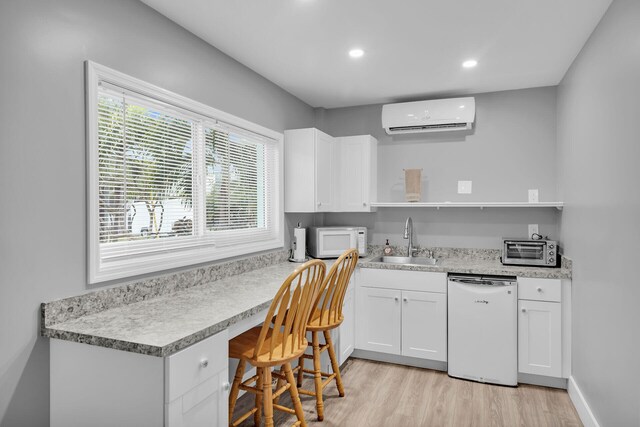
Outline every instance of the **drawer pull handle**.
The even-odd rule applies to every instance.
[[[406,298],[403,298],[404,303],[405,302],[408,302],[408,298],[404,297]]]
[[[524,307],[520,310],[524,313],[526,313],[527,309]]]
[[[209,367],[208,366],[209,363],[207,359],[203,359],[202,361],[201,359],[200,366],[203,368]]]
[[[537,287],[537,291],[540,293],[544,290],[540,287]]]
[[[396,301],[399,301],[399,297],[395,296],[397,297],[394,297],[395,302]]]
[[[224,382],[222,385],[223,390],[225,391],[229,391],[231,387],[230,383],[228,382]]]

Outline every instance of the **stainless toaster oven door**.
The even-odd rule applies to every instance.
[[[504,241],[504,247],[503,262],[534,265],[546,265],[546,259],[545,254],[546,242],[539,242],[533,241],[529,242],[517,241]]]

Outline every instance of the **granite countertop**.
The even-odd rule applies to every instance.
[[[294,270],[297,264],[283,262],[274,265],[227,277],[214,282],[191,287],[177,292],[79,317],[68,321],[43,327],[42,334],[47,337],[62,339],[155,356],[166,356],[227,328],[232,324],[268,308],[274,296],[286,277]]]
[[[154,356],[165,357],[206,338],[268,308],[275,294],[286,278],[299,264],[287,262],[285,252],[268,254],[211,266],[207,269],[202,269],[158,277],[42,304],[41,334],[46,337],[61,339]],[[498,259],[498,251],[479,249],[431,248],[440,262],[434,266],[385,264],[370,261],[380,255],[382,248],[371,246],[368,257],[360,258],[359,267],[367,268],[483,274],[544,278],[571,278],[571,261],[563,258],[562,268],[547,268],[503,266]],[[394,248],[395,254],[401,254],[402,248]],[[335,260],[326,260],[328,266]]]
[[[363,268],[402,270],[469,274],[502,275],[536,278],[559,279],[566,279],[571,278],[571,270],[566,268],[524,267],[522,266],[505,266],[499,260],[487,259],[472,260],[461,258],[439,258],[437,265],[406,265],[377,262],[370,262],[374,257],[366,257],[359,265]]]
[[[489,249],[451,248],[443,248],[439,247],[418,249],[416,256],[426,256],[427,252],[431,252],[438,261],[437,265],[407,265],[376,262],[371,261],[382,254],[383,246],[371,245],[367,249],[369,255],[360,259],[359,266],[365,268],[436,272],[468,274],[503,275],[533,278],[562,279],[571,279],[571,261],[565,257],[561,257],[561,268],[538,267],[508,266],[502,264],[500,260],[501,250]],[[402,256],[406,254],[406,247],[392,246],[393,255]]]

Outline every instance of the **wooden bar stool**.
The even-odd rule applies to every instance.
[[[344,299],[349,282],[358,261],[358,253],[357,249],[351,249],[342,254],[330,269],[324,280],[314,306],[307,329],[312,332],[313,355],[304,354],[300,357],[297,372],[297,382],[299,393],[316,397],[318,420],[323,421],[324,415],[323,390],[331,381],[335,379],[340,397],[345,397],[344,389],[335,352],[330,333],[331,330],[337,328],[344,320],[342,311]],[[321,371],[321,352],[328,350],[333,373],[325,373]],[[309,373],[314,375],[315,391],[301,389],[303,373]],[[313,359],[314,370],[304,369],[304,359]],[[322,331],[326,343],[321,347],[318,335]],[[327,377],[323,382],[322,377]]]
[[[240,359],[229,396],[229,426],[237,426],[253,414],[255,425],[259,426],[261,422],[262,408],[264,407],[265,426],[273,427],[273,408],[296,415],[298,420],[293,426],[306,426],[303,412],[290,362],[301,357],[308,345],[306,331],[309,317],[325,275],[326,266],[321,260],[312,260],[299,267],[287,277],[272,302],[263,325],[251,329],[229,341],[229,357]],[[256,394],[255,406],[236,420],[232,418],[239,391],[243,390]],[[289,389],[295,409],[288,408],[277,404],[277,398]],[[257,368],[257,375],[242,382],[247,362]],[[272,388],[272,375],[278,378],[278,386],[274,392]],[[281,372],[272,374],[271,367],[282,366]]]

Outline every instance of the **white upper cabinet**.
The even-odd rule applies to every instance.
[[[285,212],[319,212],[332,209],[333,201],[332,179],[333,175],[333,156],[334,138],[314,128],[285,130],[284,156]]]
[[[371,202],[375,202],[377,193],[377,140],[368,135],[334,138],[314,128],[285,130],[285,150],[284,155],[285,169],[285,212],[371,212]]]
[[[335,139],[320,131],[315,130],[315,199],[317,212],[327,212],[335,210],[336,198],[334,189],[336,184],[336,173],[337,169],[336,165],[335,144]]]
[[[344,212],[371,212],[371,203],[377,201],[377,140],[369,135],[356,136],[336,138],[336,152],[338,160],[337,165],[337,174],[338,178],[336,192],[338,199],[338,210]]]

